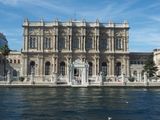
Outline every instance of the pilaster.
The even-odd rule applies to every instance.
[[[115,62],[114,57],[111,57],[111,75],[114,76],[115,74]]]

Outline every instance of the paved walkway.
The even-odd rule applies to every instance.
[[[78,85],[74,86],[69,85],[65,84],[57,84],[49,82],[44,82],[34,83],[34,84],[29,81],[25,82],[18,81],[14,81],[10,83],[9,83],[6,81],[0,81],[0,87],[137,87],[141,88],[142,86],[142,88],[146,87],[155,88],[153,87],[158,88],[156,87],[160,88],[160,82],[150,82],[146,83],[142,82],[128,82],[124,83],[120,82],[105,82],[101,84],[93,84],[91,83],[87,86]]]

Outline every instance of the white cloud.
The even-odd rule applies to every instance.
[[[7,5],[16,5],[18,2],[19,1],[21,0],[0,0],[0,3]]]
[[[149,18],[155,21],[160,22],[160,16],[152,16]]]
[[[47,18],[51,18],[52,21],[52,17],[57,17],[57,18],[65,16],[65,18],[72,19],[69,17],[75,17],[78,19],[85,18],[86,20],[93,21],[97,19],[97,18],[101,20],[99,21],[106,22],[109,20],[113,20],[115,22],[123,22],[119,20],[128,20],[130,24],[131,27],[130,32],[130,42],[135,45],[135,49],[139,50],[144,48],[144,44],[154,47],[158,47],[157,42],[159,43],[160,42],[159,37],[160,29],[159,31],[160,25],[160,16],[153,13],[153,15],[150,13],[156,11],[156,12],[160,10],[160,2],[155,2],[156,0],[148,4],[147,2],[144,4],[139,4],[140,0],[125,0],[121,1],[121,0],[112,1],[108,0],[100,1],[97,4],[93,2],[89,4],[82,3],[81,7],[78,3],[79,1],[77,0],[77,2],[68,0],[34,0],[0,0],[0,3],[7,5],[9,5],[13,7],[18,8],[17,10],[22,10],[23,12],[19,12],[13,10],[11,11],[0,10],[0,15],[3,16],[2,19],[9,18],[18,24],[16,20],[16,17],[18,20],[23,18],[21,16],[27,15],[25,16],[31,18],[36,18],[34,19],[40,18],[44,15],[44,19]],[[18,33],[14,33],[16,38],[17,35],[19,37],[20,32],[16,32]],[[8,37],[8,35],[13,37],[10,32],[6,31]],[[131,44],[131,46],[131,51],[133,48]],[[22,29],[19,24],[20,29],[22,30]],[[73,15],[76,13],[76,16]],[[24,12],[27,14],[22,13]]]

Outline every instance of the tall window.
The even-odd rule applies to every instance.
[[[60,36],[58,41],[60,42],[58,44],[60,49],[65,49],[66,48],[65,43],[66,45],[66,37],[65,36],[61,36],[61,38]]]
[[[107,64],[108,63],[104,62],[102,64],[102,73],[105,77],[107,74]]]
[[[79,49],[80,47],[80,40],[79,36],[75,36],[74,38],[73,36],[73,48],[75,49]]]
[[[101,39],[100,44],[100,49],[104,50],[108,49],[108,39],[103,39],[105,38]]]
[[[117,76],[121,75],[121,63],[119,62],[117,63],[116,64],[116,68],[115,66],[116,74]]]
[[[93,67],[92,62],[87,63],[89,64],[89,76],[92,76],[92,65]]]
[[[122,39],[121,38],[117,38],[116,41],[116,49],[118,50],[122,49]]]
[[[60,74],[64,76],[65,74],[65,64],[66,63],[62,62],[60,64]]]
[[[91,36],[87,38],[86,45],[87,50],[88,49],[92,49],[93,47],[93,38]]]
[[[30,36],[30,48],[35,49],[36,47],[36,37],[32,36]]]
[[[137,71],[133,71],[134,78],[135,77],[137,77]]]
[[[46,37],[44,41],[44,48],[48,49],[51,48],[51,38],[50,37]]]
[[[45,65],[45,75],[50,75],[50,62],[46,62]]]
[[[17,76],[17,71],[15,70],[13,70],[13,76]]]
[[[35,75],[35,62],[33,61],[30,62],[30,67],[29,74],[31,74],[33,72]]]

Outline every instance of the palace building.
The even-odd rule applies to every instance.
[[[98,75],[102,71],[105,75],[110,76],[120,75],[123,66],[125,74],[129,76],[129,54],[128,50],[129,26],[127,22],[116,24],[111,22],[107,23],[101,23],[97,20],[96,22],[76,21],[60,22],[61,21],[45,22],[41,21],[37,22],[27,21],[27,20],[23,23],[24,35],[24,47],[22,51],[23,68],[23,75],[27,75],[31,73],[31,69],[34,68],[34,73],[38,75],[49,75],[53,73],[57,73],[66,76],[68,72],[67,66],[71,63],[78,59],[85,62],[88,62],[89,66],[89,76]]]
[[[57,20],[48,22],[42,20],[38,21],[30,21],[26,19],[23,24],[23,38],[24,42],[22,52],[14,52],[9,55],[8,59],[8,63],[13,62],[12,58],[17,58],[20,62],[15,62],[18,66],[9,65],[10,68],[17,71],[19,75],[28,78],[32,73],[36,76],[42,76],[38,79],[44,80],[48,76],[55,74],[63,78],[72,79],[73,77],[80,76],[86,79],[95,78],[101,74],[107,79],[113,79],[123,74],[127,77],[134,75],[143,74],[143,67],[145,60],[153,53],[129,53],[129,49],[128,45],[129,39],[129,26],[126,20],[122,23],[113,23],[111,20],[107,23],[102,23],[97,20],[94,22],[88,22],[84,20],[80,21],[75,21],[71,20],[66,22],[62,22]],[[0,74],[4,74],[1,69]],[[86,77],[81,75],[86,73]],[[136,70],[138,66],[138,72]]]

